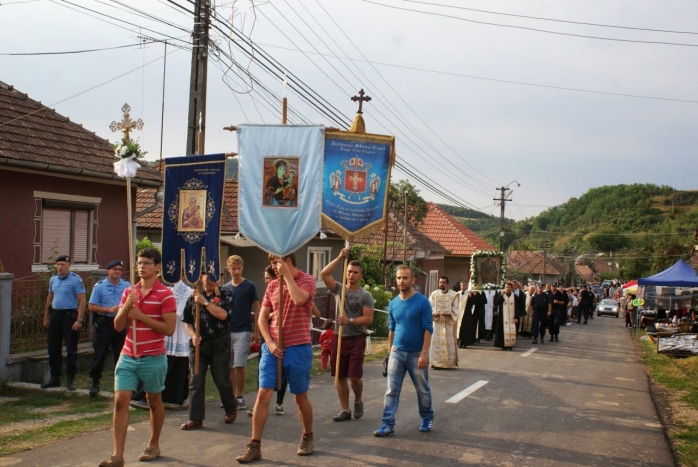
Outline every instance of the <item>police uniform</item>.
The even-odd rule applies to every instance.
[[[78,318],[78,295],[86,293],[81,276],[71,271],[66,276],[62,277],[57,274],[51,277],[49,284],[49,293],[54,294],[49,311],[48,336],[47,334],[49,362],[51,377],[50,381],[46,384],[47,387],[59,385],[62,371],[62,342],[64,339],[67,354],[66,371],[68,379],[68,386],[74,386],[74,378],[77,371],[77,345],[80,331],[71,329]],[[59,256],[55,262],[64,261],[69,263],[69,256]]]
[[[114,325],[114,319],[117,313],[113,312],[104,313],[98,312],[93,312],[92,319],[92,324],[94,328],[93,343],[94,356],[89,375],[93,382],[93,388],[90,395],[96,395],[99,391],[99,384],[102,374],[105,359],[111,346],[114,364],[116,365],[123,346],[128,328],[116,332]],[[107,278],[95,284],[91,294],[89,304],[105,308],[109,308],[119,305],[124,291],[130,287],[129,282],[120,278],[118,283],[114,284]],[[107,269],[119,266],[123,266],[123,262],[117,260],[107,264]]]

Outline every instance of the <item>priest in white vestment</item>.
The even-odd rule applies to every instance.
[[[457,343],[457,330],[459,295],[448,287],[449,279],[443,275],[439,280],[439,289],[434,291],[429,298],[433,312],[433,326],[434,330],[432,336],[430,355],[431,367],[435,369],[450,368],[455,368],[458,366]]]

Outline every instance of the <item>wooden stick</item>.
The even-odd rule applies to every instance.
[[[287,99],[285,96],[282,101],[282,124],[287,124]]]
[[[340,369],[342,341],[343,330],[344,326],[343,325],[339,325],[338,337],[337,342],[337,351],[336,360],[335,375],[334,386],[338,387]],[[346,290],[347,276],[346,272],[348,263],[348,258],[345,257],[342,271],[343,275],[342,282],[342,291],[340,303],[341,303],[339,312],[338,317],[344,316],[344,311],[346,295]]]
[[[198,340],[200,336],[201,311],[199,303],[196,303],[195,308],[195,338]],[[199,374],[200,366],[200,342],[199,345],[195,346],[195,359],[194,374],[197,375]]]
[[[283,295],[284,285],[284,281],[283,277],[279,273],[279,297],[278,320],[278,339],[277,346],[283,350],[283,308],[284,302]],[[283,358],[277,358],[277,391],[281,391],[282,387],[282,368]]]
[[[131,291],[134,291],[135,270],[133,262],[135,258],[134,249],[132,219],[132,208],[131,185],[131,181],[130,177],[126,177],[127,201],[127,212],[128,234],[129,264],[130,274]],[[134,356],[137,356],[137,320],[130,320],[132,327],[132,349]]]

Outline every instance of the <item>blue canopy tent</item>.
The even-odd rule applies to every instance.
[[[646,286],[650,285],[657,286],[684,287],[698,287],[698,275],[695,270],[682,259],[679,259],[673,266],[655,275],[645,278],[640,278],[637,283],[641,286]]]

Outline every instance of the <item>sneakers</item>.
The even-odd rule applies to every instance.
[[[75,380],[74,382],[74,377],[68,377],[66,386],[67,390],[71,391],[75,391],[76,389]]]
[[[238,463],[248,463],[253,461],[262,459],[261,446],[261,442],[251,441],[246,444],[246,449],[244,453],[235,458]]]
[[[307,435],[303,433],[300,444],[298,448],[297,453],[299,456],[303,456],[312,454],[314,450],[313,435],[312,433]]]
[[[354,407],[354,417],[355,419],[359,419],[363,416],[364,412],[363,406],[363,402],[355,402]]]
[[[98,396],[100,391],[100,383],[97,381],[93,381],[92,386],[89,392],[89,398],[93,398]]]
[[[339,422],[349,420],[351,419],[351,412],[349,411],[344,410],[340,412],[340,413],[333,417],[333,420]]]
[[[395,431],[394,427],[387,426],[386,424],[383,424],[379,429],[374,432],[374,435],[378,437],[383,437],[387,436],[392,435],[396,432]]]
[[[275,408],[275,414],[278,415],[284,415],[285,413],[283,406],[281,404],[277,404]]]
[[[419,429],[421,433],[422,432],[427,432],[431,431],[433,423],[433,420],[423,419]]]
[[[161,453],[159,447],[152,447],[148,446],[139,457],[138,460],[142,462],[146,462],[155,460],[159,457]]]
[[[59,377],[51,377],[49,381],[39,386],[43,389],[55,387],[60,387],[61,382]]]
[[[146,400],[131,400],[130,402],[130,406],[134,408],[149,410],[150,409],[148,404]]]
[[[237,408],[241,410],[245,410],[247,407],[245,401],[243,397],[238,397],[237,400]]]
[[[124,459],[119,459],[115,458],[112,454],[106,459],[104,460],[99,463],[99,467],[124,467]]]

